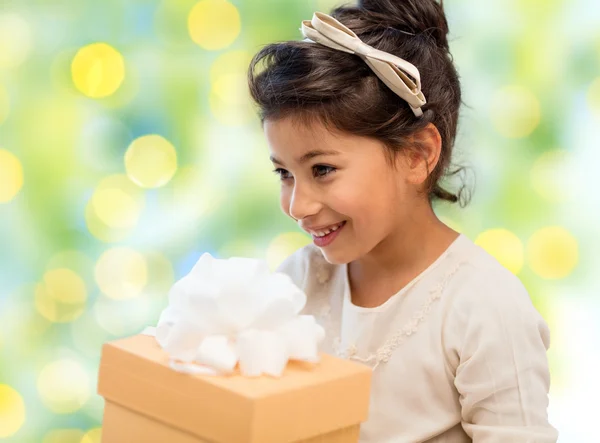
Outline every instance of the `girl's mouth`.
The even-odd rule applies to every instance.
[[[344,221],[332,227],[333,228],[328,228],[326,232],[319,236],[320,235],[313,234],[314,244],[319,247],[323,247],[327,246],[333,242],[345,225],[347,221]]]

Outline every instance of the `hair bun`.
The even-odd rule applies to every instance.
[[[438,46],[442,47],[448,50],[448,41],[447,36],[449,31],[447,21],[443,7],[443,0],[438,1],[434,0],[358,0],[358,6],[372,15],[379,21],[386,25],[402,31],[417,34],[426,34],[434,40]]]

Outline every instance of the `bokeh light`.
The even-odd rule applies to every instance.
[[[531,236],[527,244],[527,261],[532,270],[541,277],[547,279],[560,279],[566,277],[571,273],[578,263],[579,257],[579,248],[578,243],[571,233],[564,228],[559,226],[552,226],[540,229]]]
[[[10,437],[18,431],[23,425],[26,413],[25,404],[22,397],[16,390],[9,386],[4,384],[0,384],[0,437],[1,439]]]
[[[20,160],[12,153],[4,149],[0,148],[0,204],[9,202],[16,196],[23,186],[23,169]]]
[[[174,146],[166,139],[158,135],[153,134],[140,137],[134,140],[128,148],[125,157],[125,165],[127,173],[130,179],[141,187],[146,188],[155,188],[163,186],[169,182],[177,170],[177,155]]]
[[[102,436],[101,428],[93,428],[88,431],[82,438],[80,443],[101,443],[101,434]]]
[[[111,46],[105,43],[94,43],[83,47],[76,53],[71,66],[72,79],[77,89],[83,94],[91,98],[100,98],[112,95],[121,85],[125,77],[125,65],[123,57],[120,52]]]
[[[42,443],[81,443],[84,434],[81,430],[77,429],[53,429],[46,434],[43,439]]]
[[[98,285],[102,292],[109,297],[115,299],[123,299],[135,297],[139,295],[147,282],[148,276],[147,264],[143,255],[135,250],[125,247],[115,247],[104,252],[99,258],[95,268],[95,278]]]
[[[534,163],[531,171],[530,176],[532,186],[537,193],[549,202],[558,203],[565,201],[572,196],[574,183],[570,180],[569,173],[572,169],[571,160],[571,156],[566,150],[551,150],[543,153]]]
[[[37,382],[37,388],[41,399],[46,407],[55,413],[60,414],[70,414],[79,410],[86,402],[90,395],[90,380],[88,374],[78,362],[70,359],[62,359],[50,363],[41,370]]]
[[[42,283],[38,284],[35,291],[35,307],[42,316],[50,321],[60,323],[67,323],[72,321],[81,315],[85,308],[87,296],[87,292],[85,282],[74,271],[64,268],[50,270],[44,274]]]
[[[51,256],[45,268],[46,271],[63,268],[69,269],[78,275],[84,282],[89,283],[93,282],[93,272],[95,263],[89,255],[82,251],[74,249],[60,251]]]
[[[535,130],[539,123],[541,118],[541,111],[540,104],[536,96],[528,89],[521,86],[511,85],[503,88],[496,92],[492,99],[490,112],[492,121],[496,130],[502,135],[508,138],[519,138],[528,136]]]
[[[141,213],[145,206],[145,197],[143,191],[132,182],[126,175],[116,174],[105,178],[98,184],[86,208],[85,216],[88,229],[98,239],[107,242],[123,240],[138,223]]]
[[[29,56],[33,45],[33,35],[31,27],[27,21],[16,13],[0,13],[0,69],[10,69],[17,68],[25,62]]]
[[[241,27],[241,21],[239,13],[236,7],[231,3],[225,0],[200,0],[192,9],[189,14],[188,21],[188,28],[190,36],[194,42],[204,49],[209,50],[217,50],[225,48],[232,44],[236,39],[240,33]]]
[[[302,247],[306,246],[312,242],[312,238],[305,234],[298,232],[289,232],[278,235],[276,238],[272,240],[267,249],[266,255],[266,259],[271,270],[275,270],[284,260],[294,252]]]
[[[210,109],[217,119],[224,125],[239,125],[249,122],[253,117],[253,110],[249,98],[246,71],[252,56],[248,51],[237,50],[225,53],[215,60],[210,70],[211,85],[210,100]]]
[[[120,189],[113,188],[101,189],[97,190],[92,199],[92,204],[96,213],[102,222],[111,228],[120,228],[125,229],[134,227],[138,221],[140,213],[140,208],[137,204],[136,200],[130,195]]]
[[[524,246],[520,239],[513,233],[506,229],[498,228],[500,229],[491,229],[483,232],[476,237],[475,243],[484,249],[497,259],[500,263],[514,274],[518,274],[522,269],[524,261]]]

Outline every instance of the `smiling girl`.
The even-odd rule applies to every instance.
[[[296,252],[280,266],[309,297],[304,312],[315,316],[328,332],[322,350],[372,366],[373,374],[369,420],[362,425],[360,443],[441,442],[556,442],[558,433],[547,421],[549,374],[546,354],[550,333],[519,279],[468,238],[440,222],[432,207],[434,200],[465,204],[463,189],[455,193],[441,185],[441,179],[457,172],[450,167],[461,99],[460,82],[450,54],[447,38],[448,28],[442,5],[434,0],[362,0],[358,6],[344,6],[302,22],[303,41],[290,41],[267,45],[252,60],[249,71],[250,93],[256,103],[277,175],[281,178],[281,208],[314,238],[314,243]],[[266,66],[257,73],[259,62]]]

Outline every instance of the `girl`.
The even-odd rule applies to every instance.
[[[292,255],[280,266],[309,297],[304,313],[314,315],[328,332],[322,350],[367,364],[374,368],[369,419],[361,427],[360,443],[441,442],[556,442],[558,433],[547,421],[549,374],[546,353],[550,332],[518,279],[481,248],[440,221],[431,207],[434,200],[464,203],[463,193],[446,190],[439,182],[448,173],[461,100],[460,84],[447,43],[448,28],[442,5],[432,0],[362,0],[358,6],[339,7],[330,14],[316,13],[311,21],[301,22],[305,40],[266,45],[252,60],[249,71],[250,93],[257,104],[276,172],[281,176],[281,208],[312,236],[315,242]],[[260,61],[267,62],[259,74],[255,68]]]

